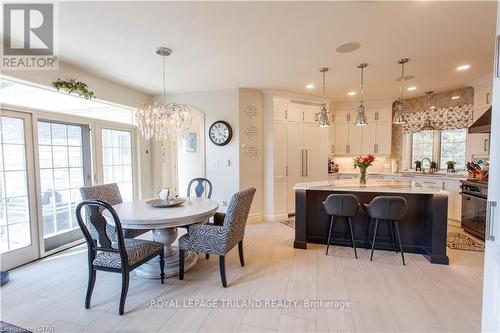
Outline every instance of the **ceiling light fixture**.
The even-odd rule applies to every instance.
[[[462,65],[461,65],[456,68],[457,71],[461,71],[466,70],[470,68],[470,65],[466,64]]]
[[[313,84],[308,84],[304,87],[307,89],[314,89],[315,87],[315,85]]]
[[[414,86],[410,87],[408,87],[407,90],[410,91],[414,91],[418,88]]]
[[[428,97],[426,114],[426,119],[423,125],[419,130],[421,132],[432,132],[436,130],[434,126],[432,125],[430,117],[430,113],[432,109],[430,104],[431,102],[431,96],[433,93],[433,91],[426,91],[425,93]]]
[[[319,113],[319,127],[329,127],[329,121],[328,110],[326,106],[326,96],[325,98],[326,91],[325,93],[326,85],[326,72],[330,69],[326,67],[324,67],[319,70],[322,73],[323,77],[323,92],[322,90],[323,100],[324,104],[322,106]]]
[[[336,48],[336,52],[341,53],[349,53],[354,51],[360,48],[361,44],[357,42],[349,42],[351,43],[346,43],[341,45]]]
[[[351,91],[346,94],[350,96],[355,96],[356,94],[356,92],[355,91]]]
[[[361,70],[360,91],[360,100],[359,104],[357,108],[356,125],[359,126],[364,126],[368,124],[367,119],[365,111],[364,100],[363,92],[364,84],[364,70],[367,66],[367,64],[366,63],[362,63],[357,66]]]
[[[452,96],[451,98],[452,100],[456,100],[460,98],[460,96]]]
[[[166,84],[165,61],[166,57],[171,55],[172,51],[165,47],[158,47],[155,53],[163,57],[163,95],[161,101],[145,105],[136,111],[136,119],[139,130],[143,137],[147,140],[154,138],[158,140],[164,140],[172,136],[178,135],[183,133],[189,129],[192,120],[191,111],[188,107],[182,104],[172,103],[167,103],[166,94]]]
[[[407,58],[403,58],[399,60],[398,59],[398,63],[402,65],[400,83],[401,81],[400,90],[400,96],[395,103],[394,109],[395,109],[394,115],[393,118],[393,124],[404,124],[405,122],[404,116],[405,106],[405,102],[403,98],[403,87],[405,78],[404,75],[405,64],[410,60]]]

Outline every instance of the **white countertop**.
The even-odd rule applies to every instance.
[[[448,192],[438,188],[429,187],[424,184],[412,181],[392,180],[368,180],[367,184],[360,184],[358,180],[334,180],[330,181],[321,181],[301,183],[297,183],[293,188],[295,190],[332,190],[354,192],[366,192],[389,193],[400,193],[423,194],[441,194],[448,195]]]
[[[396,173],[372,172],[374,173],[368,172],[368,179],[370,175],[377,176],[383,176],[396,177],[403,178],[401,177],[416,178],[420,177],[425,178],[434,178],[442,180],[454,180],[458,181],[467,179],[467,174],[462,172],[458,173],[450,173],[442,172],[430,173],[426,173],[411,171],[400,171]],[[355,176],[359,175],[359,172],[339,172],[335,173],[329,173],[328,176]]]

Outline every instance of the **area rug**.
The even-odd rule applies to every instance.
[[[484,252],[484,244],[481,243],[464,234],[456,232],[449,232],[448,235],[447,244],[450,249],[454,249],[463,250],[469,251]]]
[[[25,329],[8,323],[1,321],[0,322],[0,333],[30,333],[32,332]]]
[[[292,216],[287,219],[287,220],[281,221],[279,222],[289,227],[294,228],[295,228],[295,216]]]

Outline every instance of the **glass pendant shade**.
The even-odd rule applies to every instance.
[[[322,106],[319,113],[319,127],[329,127],[330,123],[329,122],[328,111],[326,107],[327,106]]]
[[[428,97],[426,113],[426,120],[425,120],[423,125],[419,130],[419,132],[433,132],[436,130],[434,126],[432,125],[429,113],[432,111],[430,107],[431,101],[431,96],[433,92],[434,91],[428,91],[426,92],[425,92]]]
[[[161,47],[156,50],[156,54],[163,56],[163,93],[162,100],[145,105],[136,111],[135,116],[139,131],[146,140],[154,139],[163,140],[185,133],[190,127],[192,120],[191,110],[185,105],[174,103],[167,103],[166,92],[165,57],[170,55],[172,51],[167,48]]]
[[[404,124],[405,122],[404,111],[405,113],[405,102],[403,98],[403,90],[405,76],[404,75],[405,64],[410,60],[407,58],[403,58],[398,61],[398,63],[401,64],[400,92],[400,96],[396,102],[395,105],[394,109],[393,124],[398,124],[396,125]]]
[[[364,105],[361,103],[357,108],[356,125],[359,126],[364,126],[368,124]]]

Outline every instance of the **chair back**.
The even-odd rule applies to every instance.
[[[351,194],[330,194],[323,203],[324,208],[327,215],[332,216],[353,217],[357,214],[359,207],[359,203],[357,197]]]
[[[246,224],[251,206],[256,190],[255,188],[248,188],[233,195],[226,213],[223,226],[228,232],[226,247],[227,251],[235,245],[242,240],[243,240]]]
[[[107,184],[92,186],[84,187],[80,188],[80,193],[83,200],[97,200],[102,201],[112,206],[123,202],[119,188],[116,183]],[[98,239],[98,234],[94,227],[89,220],[91,213],[90,207],[86,207],[86,219],[93,239]],[[116,229],[112,226],[108,224],[107,227],[107,231],[113,241],[116,241]],[[98,208],[102,211],[104,208]]]
[[[89,261],[92,262],[95,257],[97,251],[111,252],[120,253],[122,265],[121,267],[125,267],[128,263],[122,228],[119,218],[114,209],[106,202],[99,200],[85,200],[78,204],[76,208],[76,213],[77,221],[87,243],[89,251]],[[93,238],[87,225],[82,218],[82,214],[81,211],[85,206],[86,212],[90,212],[89,223],[95,230],[97,234],[97,238]],[[108,210],[114,223],[113,230],[117,231],[112,235],[108,234],[109,225],[106,219],[103,215],[104,210]],[[116,237],[116,241],[117,247],[113,247],[114,242],[113,237]]]
[[[401,220],[405,215],[407,211],[407,204],[406,200],[402,197],[398,196],[379,196],[374,198],[366,208],[368,215],[373,218],[387,220]]]
[[[194,178],[189,182],[187,190],[187,196],[190,197],[191,195],[191,189],[193,185],[195,185],[194,189],[196,197],[204,197],[210,199],[212,195],[212,184],[208,179],[204,178]]]

